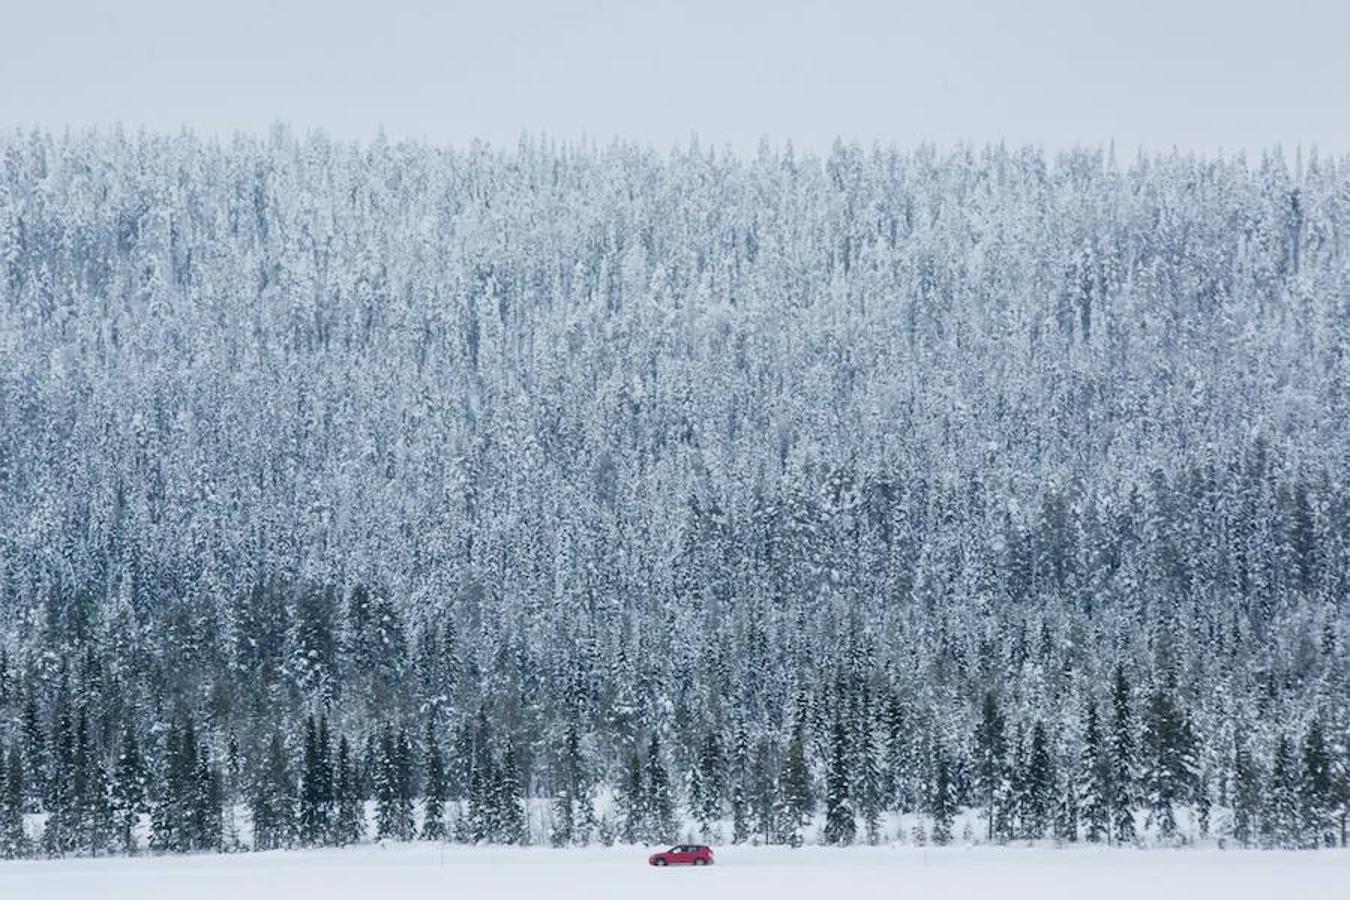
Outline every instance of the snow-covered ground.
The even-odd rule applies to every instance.
[[[721,848],[716,866],[706,869],[652,869],[642,848],[530,849],[486,848],[416,844],[339,850],[186,857],[113,858],[0,863],[0,898],[19,900],[152,900],[158,898],[209,900],[297,900],[394,900],[480,898],[596,898],[710,900],[759,898],[922,898],[926,900],[1086,898],[1267,900],[1271,898],[1345,896],[1350,886],[1350,853],[1339,850],[1316,852],[1079,849],[862,847],[845,849]]]

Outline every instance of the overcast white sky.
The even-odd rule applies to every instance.
[[[1171,0],[1077,0],[873,2],[866,0],[746,2],[691,0],[618,3],[601,0],[352,3],[347,0],[218,0],[210,5],[183,0],[0,0],[0,127],[63,127],[113,123],[173,131],[185,125],[201,132],[260,131],[277,121],[360,139],[377,132],[459,144],[476,137],[510,144],[524,131],[606,140],[614,134],[664,147],[697,133],[703,143],[751,148],[764,136],[822,150],[837,136],[900,143],[1004,140],[1058,147],[1115,140],[1118,148],[1253,149],[1276,143],[1350,152],[1350,0]]]

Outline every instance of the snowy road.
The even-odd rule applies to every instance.
[[[832,849],[724,848],[718,852],[719,865],[709,869],[653,869],[646,866],[643,849],[521,850],[407,845],[324,851],[211,856],[0,863],[0,897],[4,900],[151,900],[157,898],[208,900],[300,900],[414,900],[418,898],[620,898],[702,900],[765,898],[931,898],[935,900],[1049,898],[1113,898],[1263,900],[1268,898],[1345,896],[1350,887],[1350,854],[1340,850],[1311,853],[1240,851],[1118,851],[1083,849],[957,848],[924,851],[913,847]]]

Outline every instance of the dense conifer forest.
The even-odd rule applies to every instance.
[[[769,146],[744,156],[690,144],[662,154],[639,146],[350,144],[278,130],[264,139],[114,134],[0,135],[0,851],[9,856],[269,848],[412,838],[477,842],[667,841],[687,832],[714,842],[1051,841],[1311,847],[1344,843],[1350,776],[1347,599],[1350,595],[1350,160],[1273,152],[1257,158],[1160,155],[1118,160],[1111,150],[836,148],[820,157]]]

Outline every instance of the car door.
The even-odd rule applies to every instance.
[[[692,852],[692,848],[688,846],[679,846],[674,848],[673,861],[678,864],[692,864],[694,860],[694,856]]]

